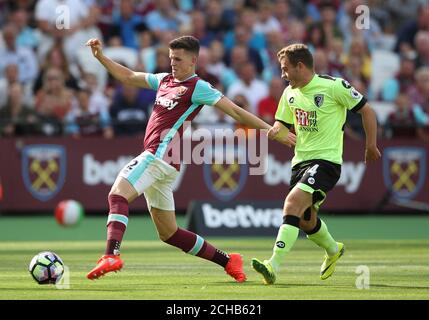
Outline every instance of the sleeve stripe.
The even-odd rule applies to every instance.
[[[283,125],[289,129],[292,127],[292,124],[290,124],[278,119],[275,119],[275,121],[277,121],[281,123],[283,124],[281,125]]]
[[[350,110],[355,113],[359,111],[367,102],[367,99],[364,97],[362,97],[362,98],[358,104],[353,108]]]

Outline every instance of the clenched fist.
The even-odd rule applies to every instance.
[[[90,46],[92,51],[92,54],[95,56],[93,57],[100,58],[102,55],[102,44],[100,40],[95,38],[91,38],[93,39],[88,40],[86,44],[86,46]]]

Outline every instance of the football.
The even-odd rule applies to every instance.
[[[84,215],[84,210],[82,205],[78,201],[74,200],[64,200],[59,202],[55,209],[55,217],[58,224],[65,227],[78,225],[82,219]]]
[[[29,265],[29,271],[34,280],[39,284],[55,284],[63,276],[64,270],[64,266],[63,262],[59,256],[53,252],[46,251],[39,253],[33,257]]]

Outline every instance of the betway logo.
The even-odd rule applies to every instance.
[[[161,105],[169,110],[173,109],[178,103],[178,101],[174,102],[173,100],[163,97],[159,97],[158,99],[157,97],[155,104],[157,104]]]
[[[85,154],[83,157],[83,180],[85,184],[90,185],[96,185],[102,183],[108,185],[112,185],[114,182],[119,171],[129,162],[134,158],[131,156],[120,156],[116,161],[110,160],[104,161],[106,162],[97,161],[92,154]]]
[[[352,163],[354,162],[343,162],[341,175],[339,180],[336,186],[344,186],[346,193],[354,193],[358,190],[362,180],[365,170],[365,166],[364,162]],[[267,158],[267,164],[268,168],[266,173],[264,176],[264,181],[266,184],[271,186],[281,184],[283,183],[289,185],[291,174],[291,162],[289,161],[284,163],[277,161],[273,155],[269,154]]]
[[[219,227],[235,228],[239,227],[244,228],[254,228],[263,227],[267,228],[274,227],[279,227],[282,223],[282,209],[256,209],[249,205],[237,205],[235,209],[231,208],[217,209],[208,204],[203,204],[202,208],[205,225],[209,228],[221,228]]]

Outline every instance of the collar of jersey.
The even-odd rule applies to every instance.
[[[315,74],[314,74],[312,79],[303,87],[299,88],[300,91],[306,91],[307,88],[311,87],[311,85],[315,80],[317,75]]]
[[[192,78],[197,76],[197,74],[194,74],[184,80],[180,81],[174,78],[174,80],[172,81],[179,83],[181,83],[187,81]]]

